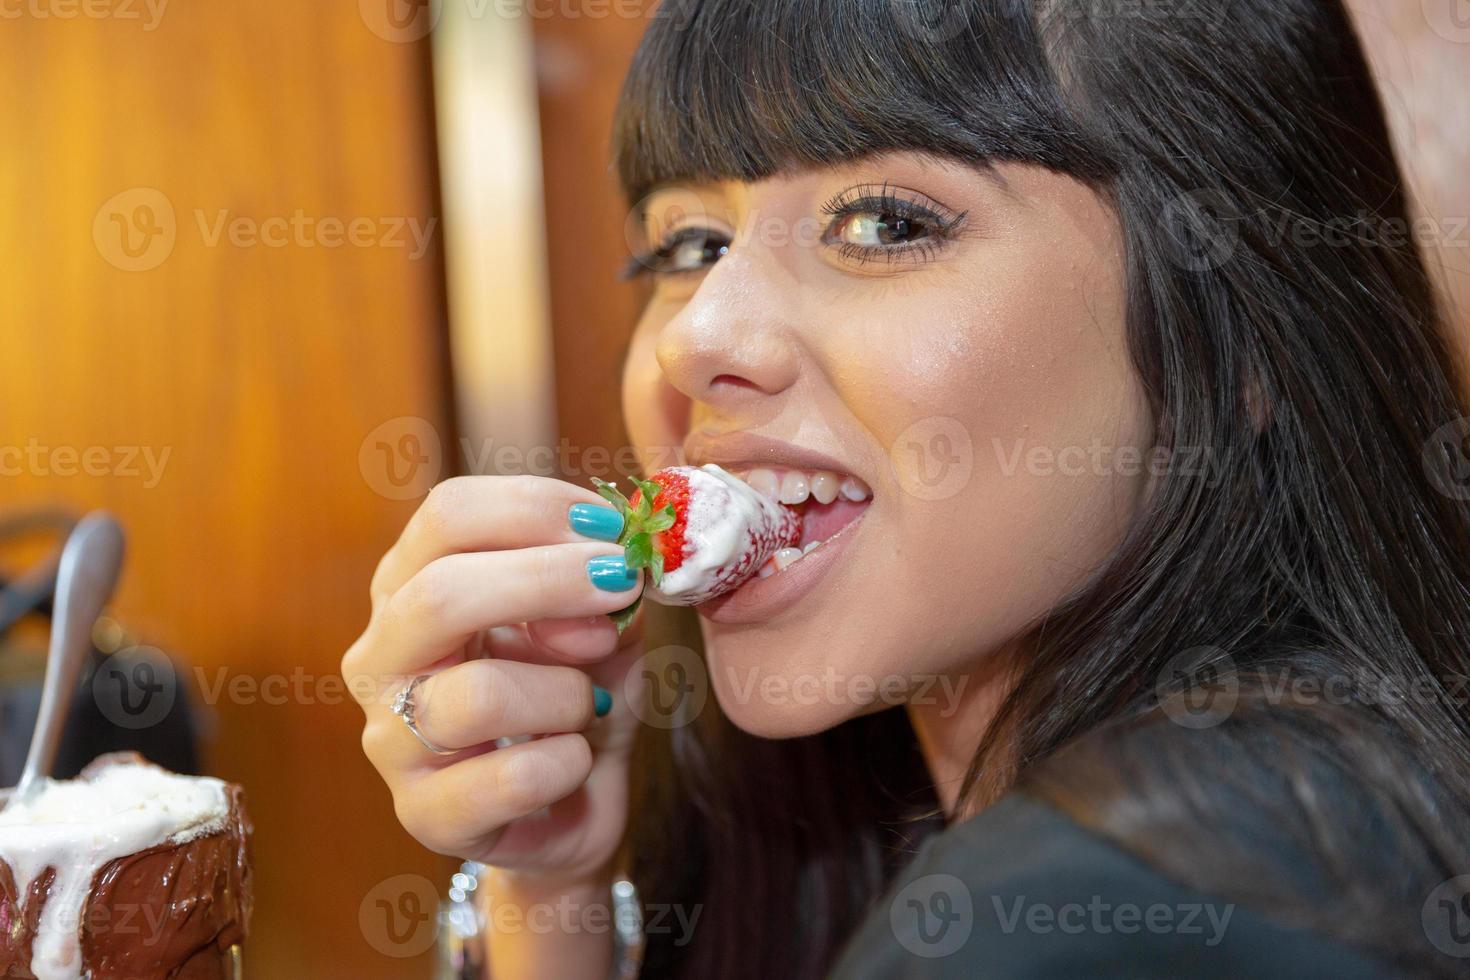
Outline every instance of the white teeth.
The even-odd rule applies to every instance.
[[[822,544],[822,541],[812,541],[801,548],[803,555],[810,553]]]
[[[841,480],[837,475],[826,471],[822,471],[813,475],[810,484],[810,493],[820,504],[828,504],[834,501],[838,496]]]
[[[758,578],[763,579],[767,578],[776,573],[777,569],[773,559],[767,561],[757,572]]]
[[[871,491],[860,481],[853,477],[848,477],[842,481],[840,489],[841,494],[845,499],[856,502],[868,499],[871,495]]]
[[[781,479],[779,499],[781,503],[792,505],[805,502],[811,493],[807,477],[804,473],[796,471],[788,471]]]
[[[745,477],[745,482],[760,494],[771,499],[778,499],[781,485],[780,477],[771,469],[756,469],[749,472]]]
[[[860,502],[870,499],[872,495],[866,484],[856,478],[829,471],[808,472],[767,468],[756,468],[738,475],[760,495],[790,505],[797,505],[813,499],[820,504],[829,504],[839,499]]]
[[[778,571],[784,571],[788,566],[801,557],[803,553],[800,548],[791,547],[778,550],[773,559]]]

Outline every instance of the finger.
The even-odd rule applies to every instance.
[[[565,663],[588,665],[602,662],[637,635],[637,622],[620,635],[608,616],[593,616],[506,625],[482,631],[442,663],[419,667],[414,674],[378,671],[372,667],[386,659],[372,645],[382,634],[370,628],[350,646],[339,663],[339,672],[348,682],[348,693],[363,707],[390,705],[394,697],[418,674],[438,672],[466,660],[489,659],[530,664]],[[552,637],[551,642],[542,642],[543,631]]]
[[[606,659],[618,649],[619,634],[611,619],[605,616],[565,619],[539,620],[528,624],[527,631],[536,648],[555,658],[576,663],[589,663]]]
[[[593,681],[584,673],[572,667],[528,664],[494,660],[477,660],[456,665],[420,683],[414,693],[416,725],[425,737],[442,748],[456,750],[491,742],[498,738],[580,731],[590,726],[597,716]],[[398,741],[407,754],[419,755],[428,752],[404,725],[404,737]]]
[[[368,669],[387,674],[414,672],[461,647],[470,636],[486,629],[525,621],[606,615],[628,606],[637,596],[643,580],[640,572],[628,572],[622,561],[622,551],[613,545],[590,543],[558,545],[508,551],[448,555],[431,562],[389,599],[382,614],[369,627],[371,647],[382,653]]]
[[[580,525],[615,539],[616,511],[589,489],[561,480],[531,476],[475,476],[453,478],[435,486],[378,566],[371,587],[374,602],[386,600],[427,564],[446,555],[464,552],[506,550],[561,543],[586,542],[590,537],[572,529],[571,508],[578,503],[596,508],[604,520]]]
[[[400,821],[411,834],[431,849],[446,854],[465,854],[506,824],[540,810],[573,793],[585,783],[592,769],[592,748],[582,735],[568,732],[484,753],[422,776],[399,788],[394,799]]]

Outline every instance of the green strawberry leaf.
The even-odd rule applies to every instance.
[[[593,481],[597,493],[616,507],[626,516],[632,508],[630,501],[614,484],[594,477]]]
[[[651,516],[645,524],[645,529],[653,533],[657,533],[667,530],[672,527],[676,520],[676,513],[672,504],[666,504],[661,510]]]
[[[624,547],[625,560],[630,568],[651,568],[650,574],[656,584],[662,577],[663,556],[653,547],[652,535],[672,526],[672,507],[666,507],[669,519],[667,523],[663,522],[665,515],[662,510],[656,519],[652,513],[652,501],[662,489],[650,481],[631,481],[642,490],[638,504],[634,504],[614,484],[594,477],[592,481],[598,494],[618,509],[624,518],[624,526],[617,543]],[[634,619],[642,601],[642,591],[631,604],[609,616],[621,636]]]
[[[597,493],[616,507],[624,516],[624,526],[617,543],[623,546],[626,564],[633,569],[649,569],[649,579],[656,588],[661,583],[664,570],[664,557],[654,545],[653,536],[670,529],[677,520],[676,508],[671,504],[667,504],[654,513],[653,502],[664,489],[652,481],[631,479],[640,492],[636,505],[611,483],[593,477]],[[619,625],[620,632],[631,619],[637,602],[627,610],[613,615],[616,622],[626,612],[626,616]]]
[[[641,532],[632,536],[625,545],[625,559],[629,568],[636,569],[649,567],[652,562],[655,552],[653,547],[651,535],[646,532]]]
[[[623,609],[609,615],[617,629],[618,634],[621,635],[633,620],[641,604],[642,598],[641,593],[631,604]]]
[[[642,498],[650,502],[650,509],[653,500],[661,493],[663,492],[663,488],[656,482],[648,480],[640,480],[634,479],[634,482],[642,492]]]

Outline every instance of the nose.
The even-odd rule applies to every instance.
[[[796,297],[781,295],[785,278],[739,247],[733,248],[710,269],[689,302],[665,324],[656,342],[656,358],[667,381],[687,397],[719,409],[760,397],[780,394],[796,382],[799,365],[796,345],[787,319]]]

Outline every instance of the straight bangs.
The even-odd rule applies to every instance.
[[[627,76],[614,126],[614,156],[625,195],[634,203],[658,185],[672,182],[757,181],[781,173],[837,164],[884,151],[920,151],[982,166],[994,160],[1036,163],[1095,185],[1116,171],[1101,137],[1084,134],[1068,105],[1032,2],[1015,0],[664,0],[655,12]]]

